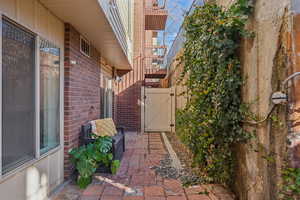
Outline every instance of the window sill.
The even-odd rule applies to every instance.
[[[32,166],[49,156],[61,150],[62,148],[62,146],[60,145],[55,148],[51,150],[50,150],[46,153],[45,153],[38,158],[33,159],[27,162],[12,170],[8,172],[0,177],[0,184],[6,181],[11,178],[12,178],[20,172],[21,172]]]

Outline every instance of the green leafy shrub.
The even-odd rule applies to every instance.
[[[101,137],[93,136],[96,138],[95,142],[87,145],[76,148],[70,151],[71,161],[75,166],[79,174],[77,181],[77,184],[82,188],[86,188],[92,181],[92,177],[96,170],[99,166],[99,164],[103,164],[107,167],[111,168],[112,173],[116,173],[120,165],[120,161],[116,160],[113,160],[113,156],[111,152],[112,146],[112,138],[107,136]]]
[[[214,182],[226,184],[231,183],[235,166],[235,156],[232,150],[235,144],[245,142],[252,137],[250,133],[244,131],[242,122],[246,117],[245,106],[242,102],[241,97],[241,89],[243,82],[238,50],[239,51],[241,38],[252,36],[245,28],[245,25],[252,8],[250,4],[247,0],[239,0],[230,7],[226,9],[214,3],[208,3],[201,7],[197,7],[191,16],[188,16],[185,21],[186,39],[183,55],[180,58],[180,62],[183,66],[183,72],[180,79],[187,88],[187,94],[189,97],[186,107],[182,110],[178,110],[176,117],[177,128],[176,132],[187,146],[191,149],[194,155],[194,163],[199,167],[204,179],[207,182]]]

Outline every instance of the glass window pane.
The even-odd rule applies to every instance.
[[[29,160],[35,157],[35,136],[34,132],[35,122],[35,45],[35,36],[27,32],[15,25],[3,19],[3,28],[2,33],[3,37],[2,56],[2,88],[3,92],[2,101],[2,121],[3,125],[2,130],[2,156],[3,171],[4,173],[11,170]]]
[[[45,40],[41,40],[40,47],[40,143],[41,153],[44,153],[58,146],[59,145],[60,121],[60,58],[60,49],[55,47],[55,46]]]

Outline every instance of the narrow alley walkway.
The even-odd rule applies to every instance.
[[[93,183],[86,190],[80,190],[77,186],[70,184],[63,189],[54,200],[229,200],[233,199],[221,186],[215,185],[209,185],[195,186],[188,188],[184,188],[178,180],[164,179],[154,173],[151,167],[159,164],[161,159],[167,154],[161,136],[161,134],[157,133],[138,135],[135,133],[127,133],[126,138],[126,151],[122,161],[121,166],[118,172],[115,176],[108,177],[110,176],[103,177],[97,174]],[[203,194],[208,192],[208,194]]]

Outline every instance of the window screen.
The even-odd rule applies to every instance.
[[[55,148],[59,145],[60,121],[60,58],[60,49],[45,40],[41,40],[40,45],[40,145],[41,153],[44,153],[51,149]]]
[[[35,133],[34,124],[35,118],[35,36],[21,28],[6,20],[3,20],[2,33],[3,37],[2,52],[2,87],[3,92],[2,99],[2,152],[2,165],[4,173],[11,170],[29,160],[33,158],[35,154]]]

